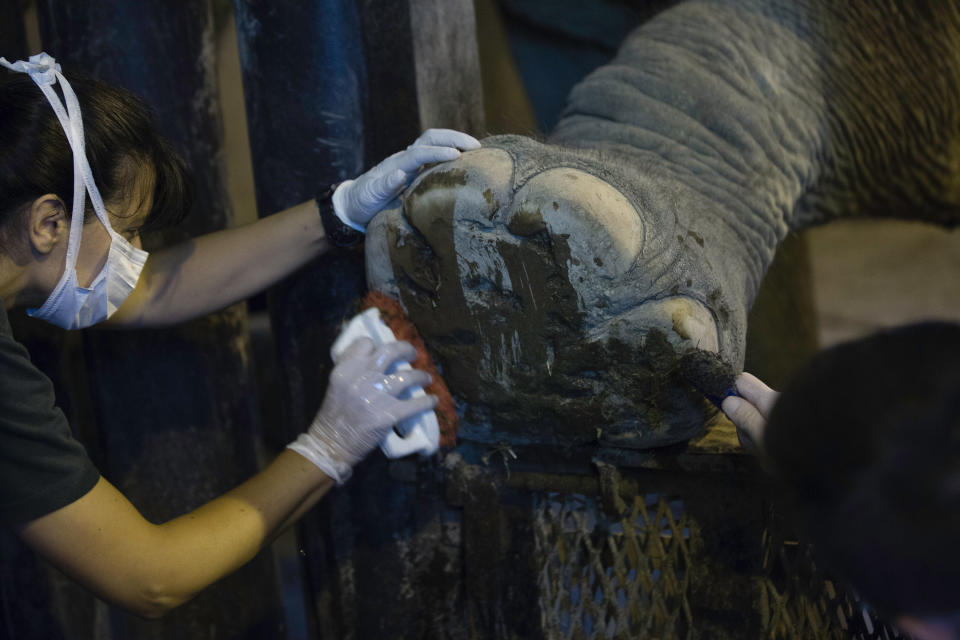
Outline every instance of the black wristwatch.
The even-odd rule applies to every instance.
[[[338,184],[332,184],[319,192],[315,197],[324,231],[330,243],[337,247],[349,247],[357,244],[363,239],[364,234],[345,224],[335,213],[332,198]]]

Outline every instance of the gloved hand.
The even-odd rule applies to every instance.
[[[425,411],[432,410],[437,404],[436,396],[428,395],[402,400],[396,397],[412,386],[426,387],[432,378],[426,372],[410,369],[387,375],[386,371],[397,361],[411,362],[417,357],[413,346],[403,341],[389,343],[376,348],[370,338],[356,339],[345,351],[331,374],[325,399],[310,428],[287,446],[309,460],[340,485],[351,476],[353,467],[383,440],[397,422]]]
[[[340,184],[333,195],[334,212],[342,222],[362,233],[371,219],[397,197],[403,188],[407,186],[425,164],[454,160],[460,156],[460,151],[480,148],[480,142],[468,134],[448,129],[428,129],[405,150],[392,155],[355,180],[349,180]]]
[[[744,372],[735,379],[735,386],[739,396],[728,396],[722,401],[721,408],[737,428],[748,436],[756,447],[761,447],[763,435],[767,420],[780,394],[751,374]]]

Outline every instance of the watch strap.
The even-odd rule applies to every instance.
[[[347,225],[336,215],[333,204],[333,195],[339,185],[337,182],[321,190],[316,197],[320,217],[326,236],[332,245],[343,248],[356,245],[363,239],[364,234]]]

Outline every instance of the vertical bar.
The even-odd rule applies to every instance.
[[[357,176],[365,166],[367,79],[360,36],[360,17],[352,0],[328,0],[310,3],[234,0],[236,23],[259,216],[266,216],[314,197],[323,186]],[[366,288],[361,252],[330,252],[271,289],[268,297],[271,319],[285,391],[284,413],[277,426],[285,440],[291,440],[308,426],[321,401],[329,372],[329,347],[347,310]],[[343,637],[350,598],[338,593],[337,566],[331,555],[336,551],[325,531],[336,501],[329,497],[299,525],[304,569],[308,578],[305,594],[309,637]]]
[[[350,0],[331,0],[308,4],[251,0],[234,0],[259,215],[263,217],[314,197],[323,186],[358,175],[364,169],[364,129],[367,81],[358,34],[359,18]],[[357,253],[327,255],[271,290],[271,315],[289,395],[284,426],[290,439],[307,427],[319,403],[326,377],[321,365],[328,360],[327,349],[344,309],[363,288],[362,261]]]
[[[245,306],[241,304],[171,330],[128,333],[91,332],[86,335],[86,352],[97,432],[105,458],[100,469],[151,521],[164,521],[209,501],[252,475],[258,467],[259,426],[256,419],[256,392],[251,370]],[[145,240],[149,247],[179,237],[191,236],[227,227],[232,219],[224,184],[222,126],[216,82],[211,9],[208,0],[185,0],[174,5],[110,0],[94,3],[77,3],[66,0],[40,0],[38,10],[45,50],[70,66],[141,94],[156,111],[161,132],[182,150],[194,171],[198,188],[197,210],[174,232]],[[283,636],[279,592],[269,550],[238,571],[160,621],[145,621],[116,612],[111,621],[114,638],[277,638]]]
[[[372,0],[356,0],[361,22],[363,47],[367,70],[369,102],[367,128],[367,156],[370,161],[375,161],[409,145],[421,132],[414,52],[411,44],[413,38],[408,1]]]
[[[455,128],[479,135],[484,129],[483,97],[474,8],[473,2],[460,0],[410,0],[410,16],[416,75],[416,84],[421,128],[440,127]]]
[[[426,126],[447,126],[478,132],[483,122],[471,0],[419,3],[406,0],[327,0],[311,3],[234,0],[259,210],[262,217],[315,196],[321,185],[354,177],[388,155],[408,145]],[[431,632],[449,635],[462,619],[453,609],[459,592],[458,542],[443,532],[453,514],[444,506],[435,465],[404,461],[388,463],[375,451],[343,489],[333,492],[303,523],[301,529],[314,631],[318,637],[420,637]],[[284,424],[290,438],[307,426],[321,400],[329,369],[329,348],[342,320],[366,289],[361,251],[330,252],[270,292],[271,315],[288,397]],[[442,620],[451,623],[442,630],[431,627]],[[396,588],[408,584],[401,596]]]

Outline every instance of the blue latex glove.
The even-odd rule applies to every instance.
[[[363,232],[371,219],[397,197],[416,175],[425,164],[454,160],[460,156],[460,150],[472,150],[480,147],[480,142],[468,134],[448,129],[429,129],[405,150],[392,155],[356,179],[340,183],[333,196],[334,213],[347,225],[359,231]]]
[[[400,398],[410,387],[426,387],[432,378],[425,372],[414,369],[386,373],[396,362],[412,362],[417,355],[410,343],[401,340],[376,347],[369,338],[362,337],[350,344],[340,357],[331,375],[325,399],[310,428],[287,447],[306,458],[339,484],[343,484],[351,475],[353,466],[380,444],[396,423],[434,408],[437,402],[436,396],[425,395],[407,399]]]

